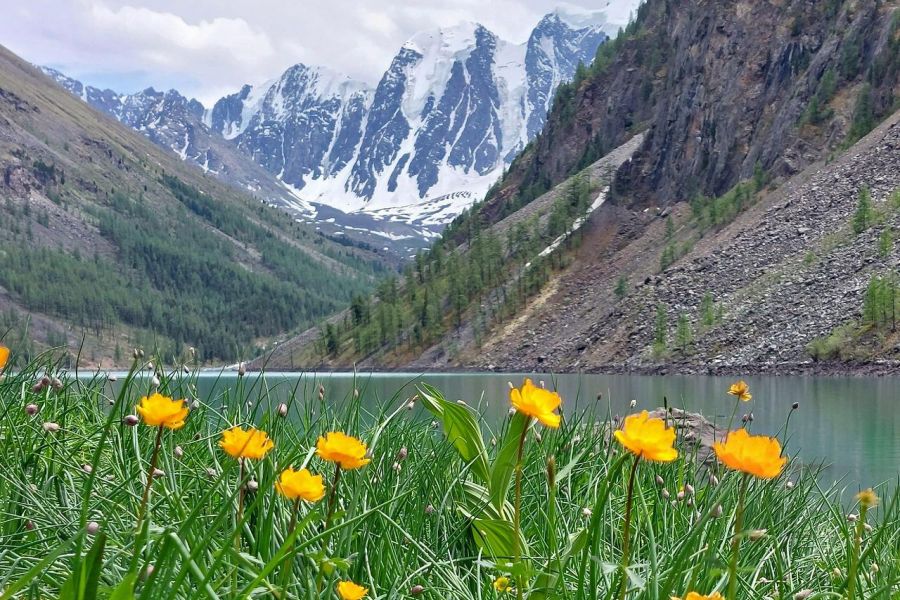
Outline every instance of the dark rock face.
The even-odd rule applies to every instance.
[[[646,127],[648,135],[642,150],[620,171],[614,190],[619,199],[664,204],[692,198],[696,194],[719,196],[759,167],[776,176],[790,176],[844,142],[862,85],[871,85],[872,110],[876,117],[888,114],[898,82],[897,61],[889,55],[897,53],[895,13],[876,0],[853,3],[767,2],[694,3],[671,0],[649,0],[639,9],[638,26],[632,28],[607,66],[594,72],[566,101],[555,107],[534,149],[512,169],[498,197],[505,199],[533,181],[559,182],[574,170],[594,143],[613,148],[636,127]],[[829,71],[835,79],[829,100],[836,110],[814,128],[803,126],[807,108]]]
[[[226,137],[231,137],[230,132],[236,127],[240,128],[242,124],[244,103],[247,99],[252,89],[250,85],[244,85],[239,92],[225,97],[216,102],[210,113],[210,125],[213,130],[221,133]]]

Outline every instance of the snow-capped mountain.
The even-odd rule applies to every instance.
[[[589,64],[613,28],[603,12],[573,14],[560,9],[542,18],[524,43],[509,43],[476,22],[420,33],[404,43],[376,85],[368,85],[321,67],[297,64],[264,85],[246,85],[207,108],[174,90],[162,93],[151,88],[129,95],[87,86],[48,67],[43,70],[71,92],[211,173],[257,193],[263,200],[286,207],[296,215],[319,222],[325,232],[392,246],[403,240],[402,251],[418,249],[468,206],[480,198],[519,152],[541,130],[558,85],[572,78],[579,63]]]
[[[332,206],[346,213],[360,212],[412,221],[437,230],[483,194],[525,144],[540,131],[557,86],[572,77],[579,62],[590,64],[599,45],[607,38],[604,13],[573,16],[559,10],[543,18],[523,45],[506,42],[476,22],[417,34],[403,45],[374,89],[321,68],[295,65],[278,79],[257,88],[245,85],[239,92],[221,99],[206,115],[206,125],[230,139],[305,202]]]

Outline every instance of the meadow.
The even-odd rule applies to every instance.
[[[856,598],[870,600],[900,598],[900,512],[896,485],[865,490],[821,487],[815,467],[801,465],[777,440],[788,438],[790,412],[780,432],[755,432],[740,416],[754,401],[744,385],[722,390],[722,403],[734,416],[734,432],[711,450],[669,422],[640,412],[617,420],[599,402],[594,410],[560,419],[559,396],[536,381],[511,383],[509,416],[499,424],[482,419],[478,398],[457,399],[452,392],[421,385],[407,396],[385,399],[377,411],[364,408],[365,387],[344,398],[332,398],[327,388],[295,388],[285,403],[262,383],[236,386],[215,397],[196,397],[196,370],[185,367],[162,369],[138,352],[130,373],[113,382],[106,374],[72,377],[48,354],[4,373],[0,390],[0,600],[11,598],[275,598],[578,599],[775,599]]]

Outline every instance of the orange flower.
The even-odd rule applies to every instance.
[[[645,410],[640,413],[626,417],[623,429],[614,432],[614,436],[625,448],[638,456],[647,460],[662,462],[671,462],[677,458],[678,452],[673,446],[676,436],[675,430],[666,426],[662,419],[650,418],[648,412]]]
[[[745,381],[741,380],[729,386],[728,394],[735,396],[740,400],[746,402],[751,400],[752,396],[749,391],[749,386]]]
[[[720,600],[724,600],[723,596],[718,592],[714,592],[709,595],[702,595],[696,592],[689,592],[684,598],[683,600]],[[676,597],[672,596],[671,600],[681,600],[683,599]]]
[[[176,430],[184,426],[189,411],[185,404],[185,400],[175,400],[157,393],[142,397],[140,402],[136,409],[146,425],[153,427],[163,426],[169,429]]]
[[[238,425],[222,432],[222,438],[219,445],[226,453],[235,458],[261,459],[274,447],[274,443],[270,440],[266,432],[259,430],[252,426],[245,430]]]
[[[729,433],[724,443],[715,441],[713,448],[720,462],[731,469],[741,471],[760,478],[769,479],[776,477],[781,473],[788,459],[781,456],[781,448],[777,439],[764,436],[752,436],[743,429],[738,429]]]
[[[6,365],[8,361],[10,354],[10,350],[8,347],[0,345],[0,369],[3,369]]]
[[[368,592],[368,589],[357,584],[351,581],[342,581],[337,584],[337,592],[342,600],[360,600],[366,596]]]
[[[561,398],[559,394],[534,385],[531,379],[526,378],[521,388],[513,388],[510,392],[510,400],[513,407],[519,412],[536,419],[545,425],[552,428],[559,428],[561,420],[560,415],[553,412],[561,405]]]
[[[315,502],[323,498],[325,494],[325,489],[323,483],[323,477],[320,475],[312,475],[310,471],[304,468],[299,471],[295,471],[291,466],[281,473],[279,480],[275,485],[277,491],[290,500],[294,500],[301,499],[307,502]]]
[[[366,458],[367,448],[366,444],[358,439],[340,432],[329,432],[323,437],[319,437],[317,443],[317,455],[326,461],[338,463],[343,470],[350,470],[361,468],[369,463],[372,459]]]

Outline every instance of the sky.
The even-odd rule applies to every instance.
[[[245,83],[258,83],[276,77],[288,67],[299,62],[324,66],[374,86],[403,42],[419,31],[452,26],[465,21],[477,21],[507,41],[522,43],[542,16],[556,8],[604,10],[610,23],[625,24],[638,0],[451,0],[171,0],[124,1],[120,0],[3,0],[14,5],[4,8],[0,26],[0,43],[32,63],[55,68],[90,85],[131,93],[151,86],[160,89],[174,88],[210,106],[219,97],[236,91]]]

